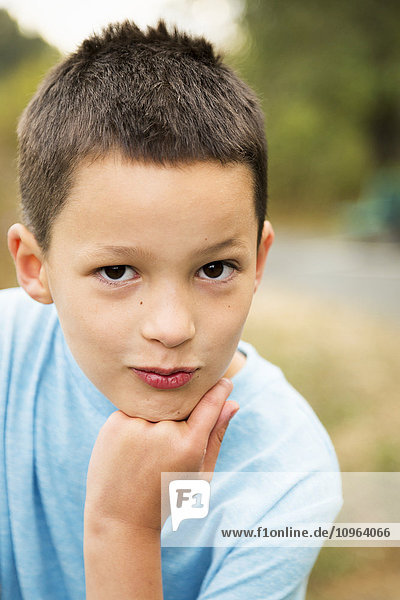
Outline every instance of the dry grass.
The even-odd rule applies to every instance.
[[[257,292],[244,332],[243,337],[254,344],[262,355],[282,368],[288,380],[305,396],[327,428],[335,444],[342,471],[381,471],[400,470],[400,440],[398,434],[400,426],[399,394],[400,386],[400,326],[389,321],[377,320],[364,313],[333,301],[328,303],[311,296],[299,296],[284,290],[272,289]]]

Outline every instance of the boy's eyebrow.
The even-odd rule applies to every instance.
[[[153,259],[156,257],[150,252],[141,248],[118,245],[106,245],[97,247],[94,249],[93,253],[88,253],[94,256],[103,254],[104,253],[113,253],[118,256],[126,257],[126,256],[134,258],[140,256],[144,258]],[[248,246],[244,241],[238,238],[230,238],[228,239],[209,246],[205,246],[201,248],[198,248],[193,251],[193,255],[204,254],[207,252],[215,252],[228,247],[247,248]]]

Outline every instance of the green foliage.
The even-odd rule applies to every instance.
[[[8,159],[11,154],[15,153],[16,137],[15,131],[18,117],[34,92],[41,78],[51,65],[59,59],[60,55],[56,49],[50,46],[40,37],[30,37],[21,33],[16,22],[12,19],[4,9],[0,9],[0,104],[2,108],[0,115],[0,150],[3,161]]]
[[[22,61],[28,57],[33,58],[41,54],[48,49],[48,45],[43,39],[38,36],[29,37],[20,32],[17,22],[11,18],[5,9],[0,9],[0,78],[18,66]]]
[[[6,242],[6,232],[8,228],[17,217],[16,153],[17,149],[16,128],[19,116],[30,99],[44,74],[60,57],[60,53],[38,37],[29,37],[22,34],[19,30],[17,25],[4,10],[0,10],[0,172],[0,278],[2,286],[16,286],[14,269],[8,253]]]
[[[272,200],[277,197],[281,206],[293,210],[298,204],[302,209],[357,197],[364,177],[377,167],[395,164],[400,158],[400,92],[399,79],[400,37],[398,33],[400,5],[393,0],[383,3],[373,0],[322,2],[315,0],[247,0],[243,26],[247,34],[247,42],[233,60],[241,73],[258,92],[265,110],[270,159],[270,189]]]
[[[15,150],[16,136],[16,128],[18,117],[29,101],[42,77],[53,63],[54,64],[56,55],[52,49],[46,48],[34,57],[29,56],[21,60],[21,61],[16,69],[8,72],[7,75],[0,79],[0,104],[2,108],[0,115],[0,145],[9,149],[10,152]]]
[[[15,130],[18,117],[34,92],[40,79],[52,64],[56,62],[60,56],[59,52],[54,48],[50,46],[40,37],[29,37],[20,32],[17,24],[4,9],[0,9],[0,104],[2,108],[0,115],[0,149],[12,152],[15,148]]]

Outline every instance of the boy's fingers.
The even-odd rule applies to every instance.
[[[203,439],[208,440],[210,433],[217,421],[224,403],[234,387],[232,383],[229,379],[223,378],[210,389],[201,399],[192,412],[187,420],[187,424],[191,431]]]
[[[201,470],[205,472],[213,472],[215,468],[216,463],[221,446],[224,435],[232,418],[239,410],[239,406],[236,402],[227,400],[215,425],[210,434],[204,459],[203,465]]]

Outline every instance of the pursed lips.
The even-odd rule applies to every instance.
[[[135,375],[148,385],[154,388],[164,390],[180,388],[189,382],[197,369],[189,367],[176,367],[173,369],[161,369],[157,367],[153,367],[149,368],[147,367],[144,369],[131,368]]]
[[[193,372],[198,368],[194,367],[176,367],[168,369],[164,368],[156,367],[132,367],[133,369],[141,371],[155,373],[161,375],[168,375],[175,374],[180,372],[191,373]]]

